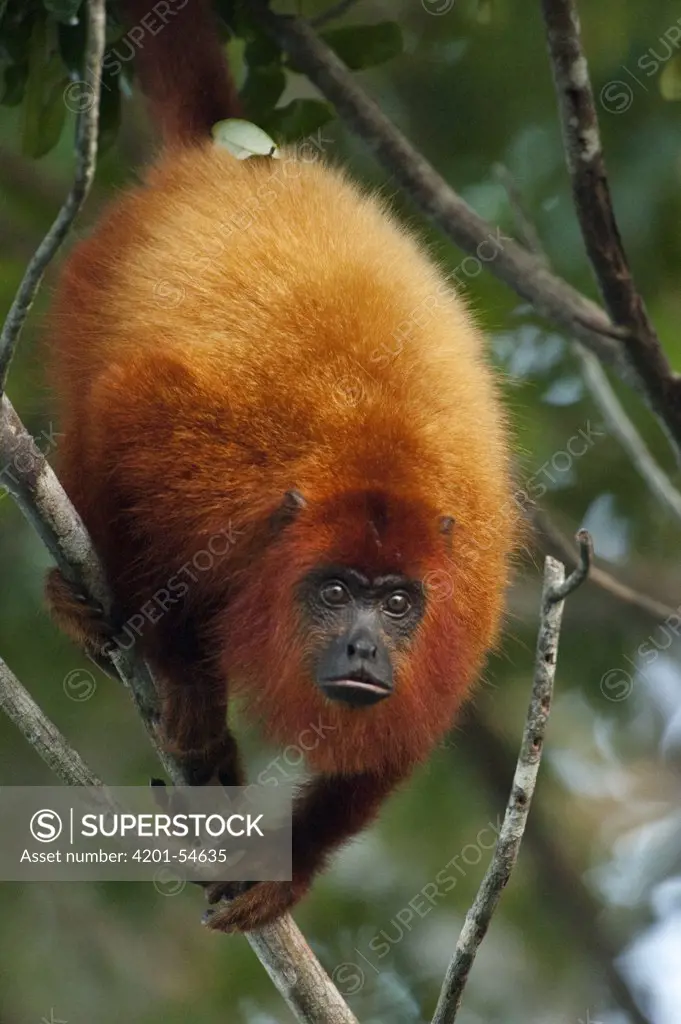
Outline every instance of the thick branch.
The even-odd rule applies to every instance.
[[[432,1024],[452,1024],[457,1016],[465,986],[478,949],[487,932],[491,919],[517,860],[537,779],[553,691],[561,622],[565,597],[580,584],[587,574],[591,558],[591,548],[587,533],[581,533],[580,538],[582,557],[580,565],[566,581],[563,565],[550,557],[546,559],[532,693],[526,720],[521,748],[505,815],[493,856],[472,907],[467,914],[445,978]]]
[[[290,916],[287,915],[278,922],[248,935],[250,943],[279,991],[299,1021],[305,1024],[358,1024],[357,1020],[328,977]]]
[[[30,262],[0,334],[0,397],[4,391],[11,361],[26,319],[37,293],[46,269],[65,239],[87,196],[94,176],[96,163],[102,64],[105,46],[106,22],[106,0],[89,0],[86,6],[88,42],[86,51],[83,82],[79,84],[84,107],[79,116],[76,145],[77,160],[75,176],[71,189],[53,224]]]
[[[93,549],[85,527],[46,459],[20,421],[7,396],[2,395],[0,403],[0,482],[13,497],[22,512],[34,528],[64,574],[78,584],[80,589],[101,604],[106,613],[111,612],[112,600],[102,569]],[[129,688],[148,731],[155,738],[157,727],[156,693],[149,671],[133,650],[127,650],[117,649],[113,665]],[[165,767],[172,773],[172,767],[164,757]]]
[[[613,366],[622,379],[638,388],[673,440],[677,453],[681,458],[681,400],[665,359],[642,365],[638,359],[632,365],[630,345],[617,343],[629,338],[629,327],[616,326],[602,309],[547,269],[542,260],[500,233],[499,229],[485,221],[459,196],[387,118],[374,101],[365,94],[347,68],[303,20],[275,14],[269,10],[266,0],[247,0],[248,5],[260,18],[264,26],[293,59],[295,63],[333,104],[352,130],[368,144],[393,178],[401,184],[422,212],[466,252],[488,251],[491,243],[497,242],[497,255],[486,264],[492,272],[532,305],[540,314],[580,340],[603,361]]]
[[[587,252],[606,306],[613,321],[627,329],[622,344],[632,365],[640,378],[653,408],[666,410],[664,418],[670,431],[678,441],[681,422],[681,379],[671,368],[634,282],[614,212],[600,136],[597,111],[589,76],[588,66],[581,43],[579,18],[575,0],[541,0],[552,68],[559,103],[565,150],[576,210]]]

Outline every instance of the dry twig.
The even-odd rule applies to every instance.
[[[520,751],[505,816],[491,862],[486,872],[473,905],[467,914],[444,982],[432,1024],[453,1024],[457,1016],[465,986],[478,949],[487,932],[491,919],[517,860],[538,775],[553,691],[562,614],[565,598],[584,581],[588,573],[592,556],[591,541],[586,531],[580,531],[581,561],[574,571],[566,580],[563,565],[548,556],[545,565],[533,687]]]
[[[37,293],[46,269],[63,243],[86,199],[94,177],[96,163],[102,64],[106,39],[106,0],[91,0],[87,5],[87,28],[88,38],[82,87],[87,103],[85,110],[79,115],[76,145],[77,160],[76,171],[71,189],[54,222],[30,262],[0,334],[0,398],[4,391],[10,366],[22,329]]]

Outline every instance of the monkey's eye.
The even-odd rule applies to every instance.
[[[406,593],[402,591],[395,591],[389,596],[384,605],[385,612],[392,616],[397,618],[402,617],[408,613],[411,608],[411,603],[410,599]]]
[[[323,602],[329,607],[336,608],[347,604],[351,599],[350,594],[344,584],[336,580],[326,584],[321,588],[320,595]]]

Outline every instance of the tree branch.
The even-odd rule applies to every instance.
[[[609,573],[596,566],[592,566],[589,573],[589,580],[618,600],[642,611],[657,621],[666,621],[678,613],[675,608],[644,593],[638,591],[617,579]],[[546,512],[535,508],[532,514],[532,521],[535,531],[555,548],[561,559],[570,564],[576,564],[578,560],[573,544],[557,527]]]
[[[586,531],[580,531],[581,561],[576,570],[566,579],[563,565],[548,556],[545,563],[540,622],[537,644],[533,686],[521,746],[505,815],[491,862],[486,872],[473,905],[467,914],[440,995],[432,1024],[453,1024],[457,1016],[465,986],[478,949],[487,932],[493,914],[517,860],[538,775],[554,685],[560,628],[565,598],[582,583],[588,573],[592,555],[590,539]]]
[[[617,397],[602,366],[596,357],[574,338],[571,342],[571,349],[581,364],[582,374],[587,387],[603,415],[612,433],[630,457],[634,466],[655,496],[676,518],[681,519],[681,494],[657,463]],[[496,176],[505,188],[520,237],[527,248],[540,258],[546,267],[550,269],[550,262],[535,226],[524,206],[523,199],[512,177],[504,165],[496,164],[494,170]]]
[[[389,120],[374,101],[364,93],[344,64],[316,35],[311,27],[298,18],[274,14],[269,10],[267,0],[247,0],[248,7],[257,15],[265,28],[334,106],[353,131],[366,142],[389,173],[399,182],[422,212],[467,253],[474,254],[483,246],[496,242],[497,254],[486,264],[491,272],[534,306],[540,314],[580,340],[603,361],[612,366],[624,381],[637,387],[663,424],[681,460],[681,396],[664,356],[660,354],[650,363],[630,358],[641,348],[638,341],[631,342],[629,325],[622,327],[613,323],[604,310],[547,269],[540,258],[512,240],[500,235],[499,229],[479,216],[447,183]]]
[[[0,398],[4,392],[10,366],[22,329],[40,286],[45,270],[61,246],[86,199],[94,177],[96,163],[102,64],[105,46],[106,24],[106,0],[89,0],[86,6],[88,44],[86,50],[82,95],[86,102],[85,107],[79,117],[76,142],[77,164],[72,187],[54,222],[30,262],[0,334]]]
[[[602,923],[603,908],[588,888],[579,871],[572,863],[565,842],[555,837],[552,823],[542,809],[549,807],[551,796],[543,800],[535,798],[523,840],[524,847],[533,857],[532,877],[542,901],[546,901],[548,912],[552,913],[549,900],[559,914],[561,923],[566,922],[571,929],[581,954],[592,969],[596,968],[606,980],[617,1003],[634,1024],[651,1024],[650,1019],[643,1014],[615,964],[622,947],[616,945],[610,932]],[[514,770],[515,755],[509,744],[489,725],[479,707],[469,705],[467,714],[456,735],[457,746],[462,746],[496,799],[503,800],[507,793],[508,781]]]
[[[624,409],[609,381],[606,373],[596,357],[578,342],[573,342],[572,347],[581,365],[583,378],[592,397],[598,406],[611,432],[617,439],[630,458],[634,467],[654,495],[677,519],[681,521],[681,494],[658,464]]]
[[[664,418],[670,432],[679,440],[678,428],[681,423],[681,378],[672,370],[634,282],[614,212],[600,136],[598,118],[585,55],[581,43],[579,17],[575,0],[541,0],[552,70],[558,98],[567,164],[571,179],[575,207],[588,255],[607,309],[613,321],[628,329],[621,342],[632,365],[640,378],[653,408],[668,410]]]
[[[13,674],[4,661],[0,657],[0,709],[6,713],[52,771],[67,785],[80,786],[102,786],[101,782],[79,755],[67,742],[55,725],[47,718],[28,692]]]

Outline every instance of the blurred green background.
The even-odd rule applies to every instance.
[[[681,1019],[681,682],[677,623],[658,621],[588,584],[566,606],[554,708],[535,806],[519,863],[472,972],[460,1024],[620,1024],[634,1019],[673,1024]],[[490,857],[480,833],[503,813],[530,689],[543,551],[537,548],[517,566],[502,649],[491,659],[471,711],[429,763],[386,808],[377,826],[345,849],[294,916],[363,1024],[413,1024],[430,1019],[456,936]],[[494,169],[499,162],[509,170],[557,270],[586,293],[596,296],[570,202],[538,2],[534,0],[431,0],[383,3],[360,0],[344,20],[348,24],[394,20],[402,29],[404,52],[357,77],[417,146],[480,213],[512,234],[513,214]],[[150,884],[20,885],[0,883],[0,1024],[30,1024],[43,1018],[76,1022],[287,1024],[293,1019],[243,938],[211,935],[198,925],[203,903],[194,890],[163,897]],[[603,566],[623,580],[677,607],[681,580],[680,524],[651,495],[587,394],[567,342],[488,275],[468,276],[458,273],[504,371],[517,440],[520,484],[533,477],[547,487],[542,503],[566,533],[588,525]],[[582,20],[617,212],[639,286],[676,370],[681,370],[681,54],[675,42],[681,8],[661,0],[583,0]],[[159,770],[124,689],[97,673],[84,691],[69,673],[90,673],[91,665],[50,625],[40,593],[49,557],[4,492],[0,498],[0,654],[101,777],[115,784],[142,784]],[[26,128],[21,108],[0,106],[0,308],[7,311],[25,266],[67,191],[73,168],[71,113],[55,149],[38,161],[25,156]],[[40,323],[55,279],[51,269],[12,371],[9,396],[45,451],[52,453],[59,440],[43,366],[48,342]],[[133,176],[152,148],[141,105],[124,97],[121,129],[101,157],[96,183],[77,232],[84,232],[110,194]],[[326,154],[389,195],[452,270],[464,257],[425,224],[359,142],[334,120],[323,127]],[[0,717],[0,784],[51,784],[50,773],[11,724]],[[620,398],[665,469],[680,482],[662,433],[638,399],[616,384]],[[456,883],[429,904],[418,894],[444,870]],[[275,755],[250,737],[251,762],[257,771]],[[560,455],[581,430],[591,439],[580,458]],[[313,96],[310,86],[293,76],[287,96]],[[303,14],[317,14],[324,5],[305,2]],[[645,1015],[632,1016],[635,999]]]

